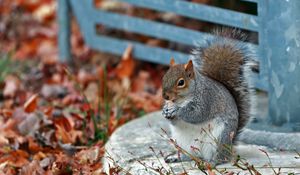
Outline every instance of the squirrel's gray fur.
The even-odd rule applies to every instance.
[[[248,37],[238,29],[219,28],[212,33],[221,37],[217,37],[205,40],[207,42],[204,45],[196,47],[191,58],[192,58],[195,64],[196,68],[201,71],[201,73],[223,84],[230,92],[233,96],[236,102],[238,108],[239,114],[239,124],[238,131],[241,131],[248,122],[251,114],[252,90],[250,83],[249,73],[251,65],[255,59],[255,55],[252,48],[244,43],[243,43]],[[220,56],[221,56],[220,60],[226,61],[218,52],[222,53],[224,49],[228,52],[225,54],[233,56],[227,58],[228,62],[223,62],[220,68],[220,62],[215,60],[219,58],[213,57],[214,54]],[[219,50],[214,49],[218,48]],[[236,59],[240,59],[240,61]]]
[[[233,143],[234,139],[240,130],[246,125],[250,118],[251,98],[251,89],[247,80],[247,63],[249,59],[253,59],[253,55],[252,51],[248,49],[246,45],[231,39],[238,39],[244,41],[245,37],[239,30],[220,29],[215,32],[219,37],[207,40],[205,45],[198,46],[193,53],[192,60],[193,74],[185,73],[187,65],[178,65],[172,66],[163,77],[163,95],[167,103],[163,108],[163,115],[171,121],[171,129],[172,137],[176,140],[177,144],[191,154],[197,156],[214,164],[229,161],[231,157],[229,148]],[[186,83],[186,87],[176,88],[179,79],[184,79]],[[172,159],[167,160],[172,162]]]

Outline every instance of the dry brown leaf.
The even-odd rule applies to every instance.
[[[8,162],[9,165],[17,167],[21,167],[29,163],[28,158],[29,158],[29,154],[26,152],[22,150],[18,150],[10,152],[10,154],[6,154],[6,155],[0,157],[0,164],[4,162]]]
[[[57,7],[57,4],[54,2],[53,2],[49,4],[43,4],[41,5],[34,11],[33,16],[37,19],[42,22],[43,21],[44,21],[49,18],[53,16],[55,11]]]
[[[37,152],[41,150],[42,148],[34,141],[32,137],[29,137],[28,140],[28,149],[32,152]]]
[[[85,87],[92,81],[96,80],[96,77],[92,74],[88,72],[85,70],[81,69],[78,74],[77,77],[78,82],[82,84],[83,84],[84,88]]]
[[[17,125],[17,127],[19,131],[22,135],[33,135],[35,131],[36,131],[40,128],[40,124],[41,118],[34,113],[30,114],[22,121]]]
[[[97,146],[95,146],[86,150],[83,150],[79,152],[75,155],[76,158],[80,164],[93,163],[100,159],[101,158],[100,155],[100,148]]]
[[[1,134],[0,137],[0,146],[2,146],[8,144],[9,144],[9,140],[4,136]]]
[[[20,59],[24,59],[28,57],[32,57],[36,55],[37,49],[41,41],[41,38],[36,38],[32,40],[26,42],[26,44],[24,44],[24,46],[17,50],[15,54],[15,58]]]
[[[4,117],[8,117],[7,118],[12,116],[13,112],[11,109],[0,109],[0,115],[3,115]]]
[[[22,167],[20,174],[23,175],[43,175],[45,172],[41,166],[40,165],[39,161],[35,160],[34,160],[27,165]]]
[[[35,111],[37,107],[38,94],[35,94],[33,95],[25,102],[24,107],[25,112],[30,113]]]
[[[132,86],[132,90],[133,92],[144,91],[147,87],[148,86],[152,84],[149,82],[150,76],[149,72],[144,71],[140,71],[138,74],[138,75],[133,81]]]
[[[55,122],[55,124],[56,130],[55,135],[57,139],[62,141],[62,143],[75,143],[77,139],[81,139],[81,138],[83,134],[81,130],[76,130],[73,128],[75,125],[73,118],[69,117],[67,118],[63,117],[64,119],[65,120],[60,120],[60,122]]]
[[[58,141],[59,140],[60,140],[64,143],[72,143],[72,139],[70,134],[64,129],[65,128],[59,125],[56,125],[57,131],[56,129],[55,135]]]
[[[14,97],[19,89],[20,87],[20,81],[17,77],[13,76],[7,76],[5,79],[5,86],[3,90],[3,95],[6,97]]]
[[[54,85],[44,84],[41,90],[41,95],[46,98],[62,98],[66,96],[67,94],[68,93],[66,88],[60,85]]]
[[[135,63],[136,65],[134,58],[133,60],[132,54],[133,46],[131,45],[129,45],[125,51],[120,62],[116,68],[116,73],[118,77],[118,78],[122,79],[126,77],[130,77],[133,73],[135,68]]]

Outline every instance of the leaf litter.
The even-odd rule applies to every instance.
[[[30,1],[20,0],[16,1],[6,1],[0,7],[0,60],[5,57],[9,57],[9,61],[1,62],[0,97],[0,174],[103,174],[101,159],[105,153],[104,144],[116,128],[140,115],[160,109],[162,103],[160,79],[166,67],[156,65],[156,69],[152,69],[154,64],[138,61],[133,57],[134,47],[129,45],[121,58],[114,55],[101,53],[88,49],[85,45],[76,22],[72,21],[72,32],[71,41],[74,64],[69,66],[58,62],[57,37],[57,28],[55,12],[56,2],[52,0]],[[110,173],[117,173],[119,168],[111,167]]]

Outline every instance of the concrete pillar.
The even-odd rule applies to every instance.
[[[261,65],[261,69],[268,75],[269,81],[268,93],[269,101],[269,116],[268,120],[269,124],[285,128],[284,130],[291,131],[300,131],[300,9],[300,0],[258,0],[258,14],[261,20],[260,23],[259,43],[261,50],[260,56],[262,56],[264,60]]]

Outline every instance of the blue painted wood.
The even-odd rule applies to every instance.
[[[202,4],[198,4],[185,1],[181,0],[118,0],[125,2],[138,6],[157,10],[162,11],[172,12],[180,15],[192,18],[206,21],[225,25],[249,30],[254,31],[258,31],[259,21],[257,17],[258,16],[237,12],[216,7],[214,7]]]
[[[115,39],[110,37],[97,35],[95,29],[95,25],[92,20],[89,20],[90,15],[92,14],[94,9],[90,9],[91,7],[87,1],[75,0],[70,0],[73,7],[75,16],[78,21],[85,40],[88,45],[93,48],[99,50],[116,54],[122,55],[127,47],[131,44],[134,48],[133,52],[134,56],[143,60],[148,61],[154,62],[162,64],[168,64],[171,57],[175,58],[177,62],[182,63],[186,62],[189,55],[182,53],[160,48],[147,46],[140,43],[130,41]],[[81,3],[81,5],[77,5]]]
[[[70,10],[69,1],[67,0],[59,0],[58,3],[58,8],[57,12],[59,28],[58,38],[59,52],[59,58],[61,62],[69,62],[71,61],[70,44],[70,33],[71,35],[70,26]]]
[[[78,18],[82,18],[83,14],[87,15],[85,11],[89,12],[87,20],[94,23],[101,24],[114,28],[128,31],[150,36],[168,40],[189,45],[195,45],[196,42],[203,40],[208,37],[213,37],[213,35],[206,33],[195,31],[172,25],[165,24],[144,19],[117,14],[100,10],[97,10],[91,6],[89,0],[82,2],[79,1],[75,2],[83,5],[77,6],[74,3],[75,7],[73,8],[85,7],[85,9],[82,9],[80,15],[78,15]],[[254,49],[257,49],[257,45],[249,43],[246,43]],[[85,26],[87,25],[82,25]]]
[[[203,39],[208,36],[213,36],[208,34],[187,29],[181,27],[177,27],[173,25],[165,24],[148,20],[140,19],[142,18],[131,17],[113,13],[103,11],[99,10],[99,11],[94,10],[92,15],[90,19],[91,20],[96,23],[100,23],[113,28],[120,29],[141,34],[168,40],[189,45],[193,45],[196,40],[195,39],[199,40]]]
[[[135,57],[143,60],[163,64],[168,64],[171,57],[175,58],[176,62],[184,63],[189,59],[189,55],[182,53],[160,48],[147,46],[140,43],[124,40],[114,39],[110,37],[97,35],[95,29],[95,24],[99,23],[120,29],[126,30],[166,39],[186,44],[193,45],[195,41],[198,41],[207,37],[213,37],[212,35],[208,35],[204,33],[200,33],[185,29],[176,27],[171,25],[167,25],[156,22],[153,22],[132,17],[124,16],[101,11],[95,9],[90,1],[70,0],[75,15],[80,25],[80,27],[86,42],[92,48],[106,52],[117,54],[121,55],[131,43],[134,47],[134,51],[133,53]],[[255,83],[256,87],[267,91],[267,85],[265,82],[266,77],[261,75],[255,77]],[[257,46],[252,44],[248,44],[252,47],[256,48]]]
[[[168,40],[189,45],[194,45],[198,42],[208,37],[214,37],[211,34],[187,29],[181,27],[177,27],[173,25],[166,24],[143,19],[135,17],[131,17],[127,16],[104,11],[100,10],[91,10],[91,15],[88,20],[98,23],[114,28],[128,31],[146,35],[159,38]],[[251,47],[256,49],[258,45],[247,43]]]
[[[282,127],[286,127],[296,131],[300,131],[300,54],[300,10],[299,12],[300,4],[300,0],[294,0],[279,1],[272,0],[261,0],[257,3],[259,7],[258,12],[263,22],[260,27],[260,45],[262,57],[266,58],[263,62],[267,67],[266,71],[268,76],[269,84],[269,89],[268,93],[269,99],[269,120],[270,124]]]
[[[103,36],[96,36],[93,38],[93,42],[96,42],[100,44],[98,45],[91,45],[94,49],[98,49],[107,52],[118,54],[120,55],[124,53],[125,49],[130,45],[132,45],[134,49],[133,50],[133,54],[138,58],[141,60],[148,61],[161,64],[165,64],[165,65],[169,64],[171,56],[172,58],[173,56],[177,63],[186,63],[190,55],[170,50],[157,47],[150,47],[139,43],[126,40],[121,40],[109,37]]]
[[[259,32],[260,74],[253,74],[256,87],[268,91],[269,97],[269,115],[268,120],[270,125],[276,125],[289,131],[300,131],[300,98],[300,30],[300,14],[298,10],[300,7],[300,0],[294,0],[279,1],[269,0],[243,0],[258,4],[258,16],[250,15],[232,11],[189,2],[180,0],[121,0],[137,6],[155,9],[160,11],[173,12],[177,14],[193,18],[212,22],[241,28]],[[103,51],[121,55],[130,44],[133,45],[133,53],[135,57],[144,60],[164,64],[168,64],[171,57],[175,57],[176,62],[183,63],[187,61],[189,55],[171,50],[155,47],[151,47],[140,43],[103,36],[97,35],[95,29],[95,24],[102,24],[114,28],[168,40],[189,45],[208,36],[207,34],[165,24],[103,11],[96,9],[93,5],[93,0],[59,0],[59,7],[58,12],[60,28],[59,40],[60,54],[62,61],[69,60],[70,56],[69,33],[69,11],[68,2],[70,2],[75,15],[78,21],[86,43],[92,48]],[[255,44],[251,47],[257,47]]]
[[[110,37],[102,36],[94,36],[92,42],[94,43],[95,42],[99,44],[95,45],[90,45],[92,48],[106,52],[113,53],[120,55],[122,55],[127,47],[132,44],[133,48],[133,54],[138,58],[141,60],[167,65],[170,63],[170,58],[174,58],[177,64],[178,63],[186,63],[188,60],[190,56],[189,54],[185,54],[178,52],[160,48],[154,47],[150,47],[139,43],[126,40],[122,40],[116,39]],[[256,74],[253,74],[254,83],[255,87],[256,87],[262,90],[267,90],[267,86],[266,81],[267,77],[265,76],[260,75]]]

